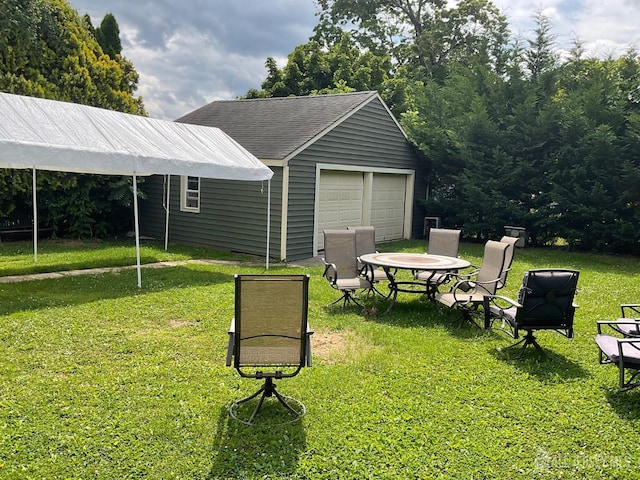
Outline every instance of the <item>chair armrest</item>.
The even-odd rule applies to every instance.
[[[499,295],[485,295],[483,298],[484,325],[485,329],[490,329],[492,324],[491,317],[491,305],[500,310],[502,316],[502,310],[513,307],[520,308],[523,306],[520,303],[508,297]],[[503,323],[504,325],[504,318]]]
[[[622,319],[614,320],[597,321],[597,330],[598,334],[602,334],[602,327],[607,326],[616,332],[624,337],[631,338],[636,338],[640,339],[640,321],[638,320],[630,319],[626,320]],[[638,333],[631,331],[633,329],[626,329],[620,328],[625,325],[632,327],[636,327]]]
[[[459,290],[465,293],[472,289],[477,287],[479,285],[490,285],[497,284],[501,278],[491,279],[492,280],[480,281],[475,280],[469,281],[465,280],[459,281],[455,284],[451,291],[456,299],[456,291]],[[479,291],[475,293],[480,293]]]
[[[477,271],[473,271],[468,273],[452,272],[451,276],[458,279],[456,283],[457,284],[464,282],[468,282],[472,280],[472,278],[476,275]]]
[[[312,334],[313,336],[314,330],[313,331],[307,323],[307,329],[306,336],[307,334],[306,349],[306,366],[311,368],[312,364],[312,357],[311,355],[312,351],[310,338]]]
[[[627,304],[622,304],[620,305],[622,316],[622,318],[634,318],[632,317],[628,317],[627,313],[628,314],[631,313],[635,314],[634,317],[636,318],[640,317],[640,304],[633,303],[629,303]]]
[[[625,360],[628,358],[624,355],[623,346],[626,344],[639,351],[640,351],[640,338],[617,338],[618,350],[618,357],[620,362],[620,366],[623,370],[625,367]]]
[[[326,262],[324,258],[323,257],[322,261],[325,266],[325,269],[323,273],[323,277],[327,278],[327,279],[331,284],[335,284],[337,280],[337,269],[336,265],[332,263]]]
[[[499,295],[484,295],[485,303],[490,304],[492,303],[499,307],[499,302],[506,302],[509,306],[506,308],[513,307],[521,308],[523,306],[518,302],[508,297]]]
[[[360,275],[364,276],[369,282],[373,284],[375,277],[374,269],[378,268],[372,265],[365,264],[360,272]]]
[[[235,318],[232,318],[228,333],[229,334],[227,354],[226,361],[226,366],[231,366],[231,361],[233,354],[235,343]]]

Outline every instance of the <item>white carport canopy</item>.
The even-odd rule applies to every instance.
[[[137,192],[137,176],[154,174],[181,175],[209,178],[262,181],[271,179],[273,172],[255,157],[218,128],[172,122],[64,102],[0,93],[0,168],[22,168],[37,169],[69,172],[133,176],[135,226],[138,286],[141,285]],[[34,251],[37,256],[37,215],[34,174]],[[269,233],[269,217],[267,223],[266,257],[268,263]]]

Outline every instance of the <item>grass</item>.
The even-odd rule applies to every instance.
[[[84,241],[58,239],[40,241],[36,262],[32,242],[8,242],[0,243],[0,276],[21,275],[60,271],[94,268],[129,266],[136,263],[134,239],[104,241],[100,240]],[[165,261],[176,261],[214,257],[219,260],[242,261],[255,261],[256,259],[250,256],[202,248],[173,245],[165,252],[160,242],[142,242],[140,248],[141,264],[146,264]]]
[[[308,412],[300,423],[274,427],[269,424],[278,414],[269,404],[261,415],[262,423],[249,428],[227,417],[230,402],[258,389],[259,381],[240,378],[234,370],[224,366],[228,325],[233,312],[233,273],[264,273],[262,266],[195,264],[143,271],[143,289],[135,287],[135,270],[0,285],[0,479],[127,479],[131,478],[244,479],[569,478],[640,478],[640,391],[618,392],[615,367],[598,365],[594,340],[596,320],[618,317],[620,303],[640,300],[638,258],[568,253],[563,250],[518,249],[506,293],[515,296],[522,272],[531,268],[564,267],[580,269],[576,337],[570,340],[548,331],[537,335],[547,357],[529,351],[523,361],[512,361],[503,349],[514,341],[497,332],[486,332],[470,327],[452,328],[453,314],[415,296],[401,295],[393,311],[386,316],[368,317],[355,308],[326,307],[337,295],[322,277],[322,267],[272,267],[271,272],[307,272],[311,274],[310,317],[313,328],[314,365],[295,378],[278,382],[280,391],[304,401]],[[125,256],[113,245],[43,245],[37,268],[61,269],[81,265],[132,264],[130,245]],[[28,243],[21,254],[17,244],[0,244],[0,275],[29,272]],[[170,255],[153,245],[146,245],[143,257],[154,261],[164,259],[219,258],[220,252],[171,248]],[[381,244],[381,250],[422,251],[422,241]],[[461,255],[475,263],[481,262],[482,245],[461,244]]]

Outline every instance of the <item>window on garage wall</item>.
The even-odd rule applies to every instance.
[[[181,211],[199,213],[200,209],[200,178],[191,176],[181,176],[181,203],[180,205]]]

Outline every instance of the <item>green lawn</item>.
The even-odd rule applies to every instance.
[[[259,381],[241,378],[225,364],[228,325],[233,313],[233,274],[265,272],[262,266],[191,264],[143,271],[143,289],[136,288],[135,270],[0,285],[0,479],[241,479],[350,479],[465,478],[469,479],[640,478],[640,390],[618,393],[615,367],[598,365],[594,321],[619,316],[619,303],[640,301],[640,262],[634,258],[569,253],[563,250],[517,249],[506,293],[515,296],[522,272],[531,268],[562,267],[580,269],[576,334],[572,341],[550,331],[536,335],[548,356],[528,352],[524,360],[513,362],[503,348],[514,341],[499,332],[487,332],[468,326],[456,330],[450,323],[457,316],[415,296],[401,294],[394,310],[387,316],[362,316],[359,308],[326,307],[337,295],[322,278],[322,267],[297,268],[274,265],[270,273],[307,272],[311,274],[310,321],[316,332],[312,338],[314,366],[292,379],[278,381],[280,391],[304,401],[308,413],[299,424],[272,427],[268,420],[275,412],[267,405],[257,426],[247,427],[227,417],[230,402],[258,389]],[[29,243],[0,243],[0,276],[50,270],[135,263],[133,245],[42,243],[38,266],[34,268]],[[239,257],[198,249],[171,248],[169,254],[153,243],[143,248],[144,261]],[[381,250],[423,251],[424,243],[417,241],[380,245]],[[482,245],[461,244],[461,255],[475,263],[481,262]]]

